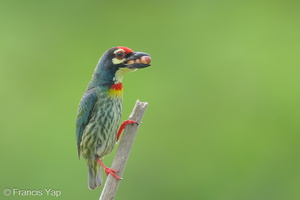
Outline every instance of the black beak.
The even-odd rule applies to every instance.
[[[134,60],[143,56],[151,56],[149,54],[141,52],[134,52],[132,53],[131,53],[130,57],[127,58],[126,61],[130,60]]]
[[[141,52],[132,52],[129,57],[125,60],[125,63],[126,67],[131,68],[144,68],[150,66],[151,59],[149,54]]]

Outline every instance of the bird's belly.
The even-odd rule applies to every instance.
[[[117,132],[119,128],[121,118],[122,110],[122,99],[118,98],[112,99],[109,98],[104,101],[100,101],[95,104],[94,111],[90,121],[85,130],[82,143],[82,153],[83,157],[89,159],[100,158],[110,153],[113,149],[115,145]]]

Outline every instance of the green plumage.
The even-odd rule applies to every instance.
[[[81,140],[78,147],[78,153],[82,155],[82,157],[86,159],[88,165],[89,171],[89,188],[93,189],[98,186],[100,186],[102,182],[101,169],[96,160],[110,153],[113,149],[115,145],[116,141],[116,134],[118,130],[121,118],[122,110],[122,98],[115,97],[110,99],[107,94],[109,87],[98,86],[90,90],[86,91],[81,101],[80,106],[77,119],[81,120],[88,113],[88,122],[82,132]]]
[[[133,71],[138,68],[143,68],[149,66],[150,57],[147,59],[149,63],[147,64],[138,63],[126,64],[127,60],[139,60],[140,57],[149,55],[141,52],[134,52],[130,49],[126,47],[114,47],[105,52],[100,59],[96,67],[91,80],[86,89],[80,102],[77,114],[76,127],[76,133],[78,153],[79,159],[81,156],[86,160],[88,167],[88,176],[89,178],[88,185],[90,189],[94,189],[102,184],[102,178],[100,166],[97,162],[97,160],[102,158],[111,152],[115,146],[117,134],[120,123],[122,112],[122,95],[111,95],[110,91],[122,89],[121,79],[124,74],[124,68],[130,69],[129,71]]]

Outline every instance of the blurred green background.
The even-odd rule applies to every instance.
[[[299,156],[300,108],[300,55],[300,14],[298,1],[195,1],[73,1],[44,1],[30,0],[25,1],[1,1],[0,12],[1,27],[0,36],[0,108],[1,112],[0,131],[0,154],[1,158],[0,179],[1,199],[57,199],[46,195],[44,189],[59,189],[62,193],[59,199],[99,199],[102,188],[91,191],[87,188],[87,168],[84,160],[78,160],[75,138],[75,119],[79,102],[99,58],[106,50],[114,46],[127,46],[136,51],[143,51],[152,55],[152,67],[126,75],[123,82],[125,87],[123,120],[127,119],[137,99],[150,103],[133,148],[116,199],[145,200],[161,199],[250,200],[293,200],[300,199],[300,160]],[[43,196],[5,196],[2,191],[7,188],[43,190]],[[114,153],[104,159],[105,163],[110,166]]]

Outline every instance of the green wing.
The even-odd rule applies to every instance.
[[[94,91],[92,90],[88,91],[83,95],[83,96],[79,105],[76,122],[76,135],[78,151],[78,156],[80,159],[80,145],[82,138],[83,133],[86,126],[88,124],[91,117],[91,113],[94,107],[96,100],[96,95]]]

